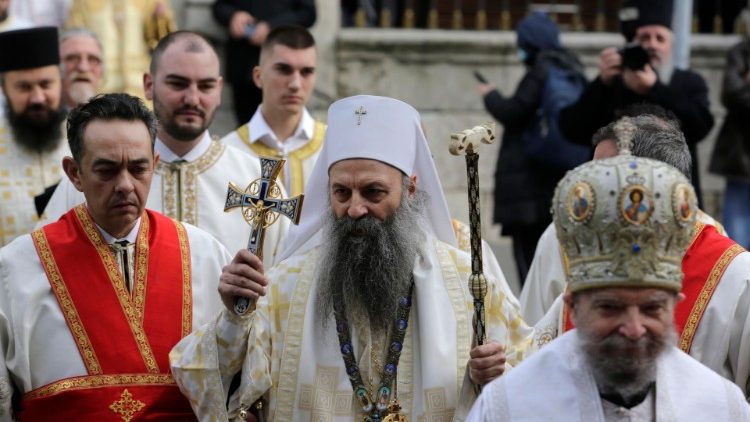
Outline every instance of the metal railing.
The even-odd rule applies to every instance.
[[[623,0],[342,0],[342,26],[349,27],[415,28],[466,30],[513,30],[519,21],[531,11],[537,10],[547,12],[562,30],[582,32],[620,32],[618,14]],[[713,15],[706,16],[706,8],[696,7],[692,26],[693,32],[710,32],[719,33],[746,32],[744,21],[738,18],[740,10],[709,10]]]

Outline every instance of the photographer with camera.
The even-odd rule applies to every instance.
[[[582,65],[572,53],[561,47],[558,27],[545,13],[535,12],[524,18],[516,28],[519,59],[523,62],[526,71],[513,94],[505,96],[493,85],[488,83],[478,71],[474,73],[478,81],[477,89],[482,97],[485,108],[503,127],[502,141],[495,174],[494,222],[502,225],[502,235],[512,237],[514,257],[520,282],[525,280],[539,238],[551,220],[549,209],[556,184],[568,170],[589,159],[591,150],[553,137],[559,133],[557,122],[559,108],[576,100],[586,83]],[[550,158],[569,156],[572,151],[578,152],[579,159],[561,163],[552,162]],[[543,132],[548,135],[545,139],[539,135]]]
[[[693,160],[692,181],[699,199],[701,199],[696,150],[697,143],[705,137],[713,126],[714,121],[709,109],[708,88],[703,78],[695,72],[674,68],[672,61],[672,2],[668,0],[624,0],[620,15],[622,33],[629,43],[625,48],[619,49],[612,47],[604,49],[600,54],[598,64],[599,76],[589,84],[577,102],[561,111],[559,124],[562,132],[571,141],[588,145],[595,131],[615,119],[621,110],[634,103],[651,103],[659,105],[674,113],[680,122]]]

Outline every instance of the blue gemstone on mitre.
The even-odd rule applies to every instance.
[[[637,163],[635,161],[631,161],[630,165],[628,166],[632,169],[638,168],[637,167]]]
[[[635,253],[639,253],[641,249],[640,245],[636,243],[632,245],[632,251]]]

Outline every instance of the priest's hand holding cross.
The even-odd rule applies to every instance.
[[[276,222],[279,215],[283,215],[291,220],[294,224],[298,224],[303,200],[303,195],[288,199],[281,198],[281,190],[276,183],[276,179],[282,168],[285,161],[267,157],[260,157],[261,167],[261,178],[251,182],[243,192],[231,182],[228,189],[225,212],[241,206],[243,218],[252,227],[247,249],[237,253],[231,264],[225,267],[220,278],[219,292],[225,305],[241,316],[253,308],[259,296],[265,295],[265,287],[268,283],[263,273],[263,248],[265,229]]]

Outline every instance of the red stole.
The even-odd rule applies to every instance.
[[[182,225],[160,214],[150,211],[144,212],[137,237],[134,256],[135,270],[131,293],[127,288],[113,252],[103,239],[84,205],[79,205],[56,222],[32,233],[39,258],[87,369],[88,375],[57,381],[24,394],[18,415],[21,420],[41,420],[53,417],[59,420],[97,420],[110,421],[194,419],[188,401],[180,393],[170,372],[168,353],[177,342],[192,330],[192,300],[190,254],[186,233]]]
[[[698,326],[707,306],[727,267],[738,254],[745,250],[729,238],[720,234],[713,226],[700,223],[696,223],[695,233],[682,261],[683,283],[681,292],[685,295],[685,299],[675,305],[674,323],[678,334],[678,346],[684,353],[689,353]],[[563,324],[563,331],[568,331],[575,326],[570,318],[568,305],[563,304],[562,318]]]

